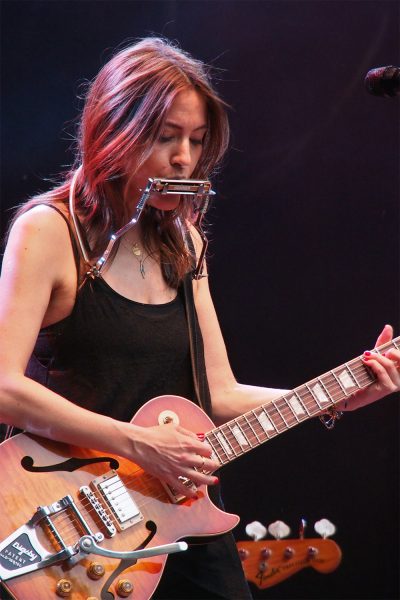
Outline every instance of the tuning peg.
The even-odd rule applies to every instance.
[[[260,540],[265,537],[267,533],[267,529],[259,522],[255,521],[250,523],[246,526],[245,530],[248,536],[252,538],[255,542],[256,541]]]
[[[278,520],[272,523],[268,526],[268,532],[276,539],[281,539],[288,536],[290,533],[290,528],[283,522]]]
[[[324,539],[328,537],[333,535],[336,531],[336,527],[329,520],[324,518],[318,521],[314,524],[314,528],[317,533]]]
[[[306,520],[302,518],[300,523],[299,532],[299,537],[300,539],[304,539],[305,530],[307,525],[307,524]]]

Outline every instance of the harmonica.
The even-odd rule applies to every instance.
[[[162,194],[182,194],[196,196],[200,198],[205,196],[214,195],[215,193],[211,188],[211,182],[207,180],[187,180],[181,179],[181,180],[157,178],[150,178],[144,191],[146,193],[158,192]]]

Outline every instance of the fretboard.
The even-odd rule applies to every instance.
[[[258,407],[212,430],[206,434],[206,439],[213,450],[213,458],[224,465],[286,431],[335,405],[357,391],[365,388],[372,384],[375,379],[372,370],[365,366],[361,357],[357,357],[272,401]],[[399,349],[400,336],[374,350],[375,353],[381,353],[393,348]]]

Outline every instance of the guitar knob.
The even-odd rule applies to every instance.
[[[272,553],[270,549],[268,548],[262,548],[260,553],[262,558],[269,559]]]
[[[89,578],[93,580],[97,580],[104,576],[105,572],[105,568],[104,567],[101,563],[91,562],[87,570],[87,574]]]
[[[249,551],[243,548],[240,548],[238,552],[240,557],[241,561],[243,561],[247,559],[249,555]]]
[[[65,579],[61,579],[57,582],[56,587],[56,593],[59,597],[66,598],[70,596],[72,591],[72,584],[70,580]]]
[[[121,579],[123,580],[119,580],[117,584],[116,589],[118,596],[122,597],[123,598],[127,598],[133,591],[133,585],[130,581],[126,579]]]
[[[284,551],[284,558],[289,559],[293,557],[294,553],[294,552],[293,548],[289,547],[286,547]]]
[[[307,551],[308,557],[311,558],[315,557],[318,553],[318,552],[317,548],[310,546]]]

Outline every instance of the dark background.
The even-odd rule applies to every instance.
[[[399,99],[374,98],[366,93],[363,82],[366,72],[373,67],[399,64],[399,3],[395,1],[133,1],[2,1],[2,194],[3,232],[12,206],[50,185],[45,180],[71,161],[70,148],[83,80],[92,78],[117,46],[129,39],[156,33],[178,40],[185,49],[219,69],[217,87],[231,107],[230,116],[234,138],[224,169],[214,182],[218,196],[209,214],[211,245],[209,260],[210,282],[234,372],[244,383],[293,388],[372,347],[384,323],[393,323],[399,336],[398,310],[399,266]],[[234,535],[245,540],[244,526],[255,519],[266,525],[278,519],[287,522],[296,538],[301,517],[308,521],[307,537],[314,537],[313,523],[325,516],[338,527],[334,538],[344,554],[340,567],[328,576],[306,568],[283,583],[263,591],[252,588],[256,597],[272,599],[366,598],[393,599],[399,597],[399,520],[398,395],[356,413],[347,413],[333,431],[327,431],[315,418],[226,468],[223,477],[226,509],[242,516]]]

